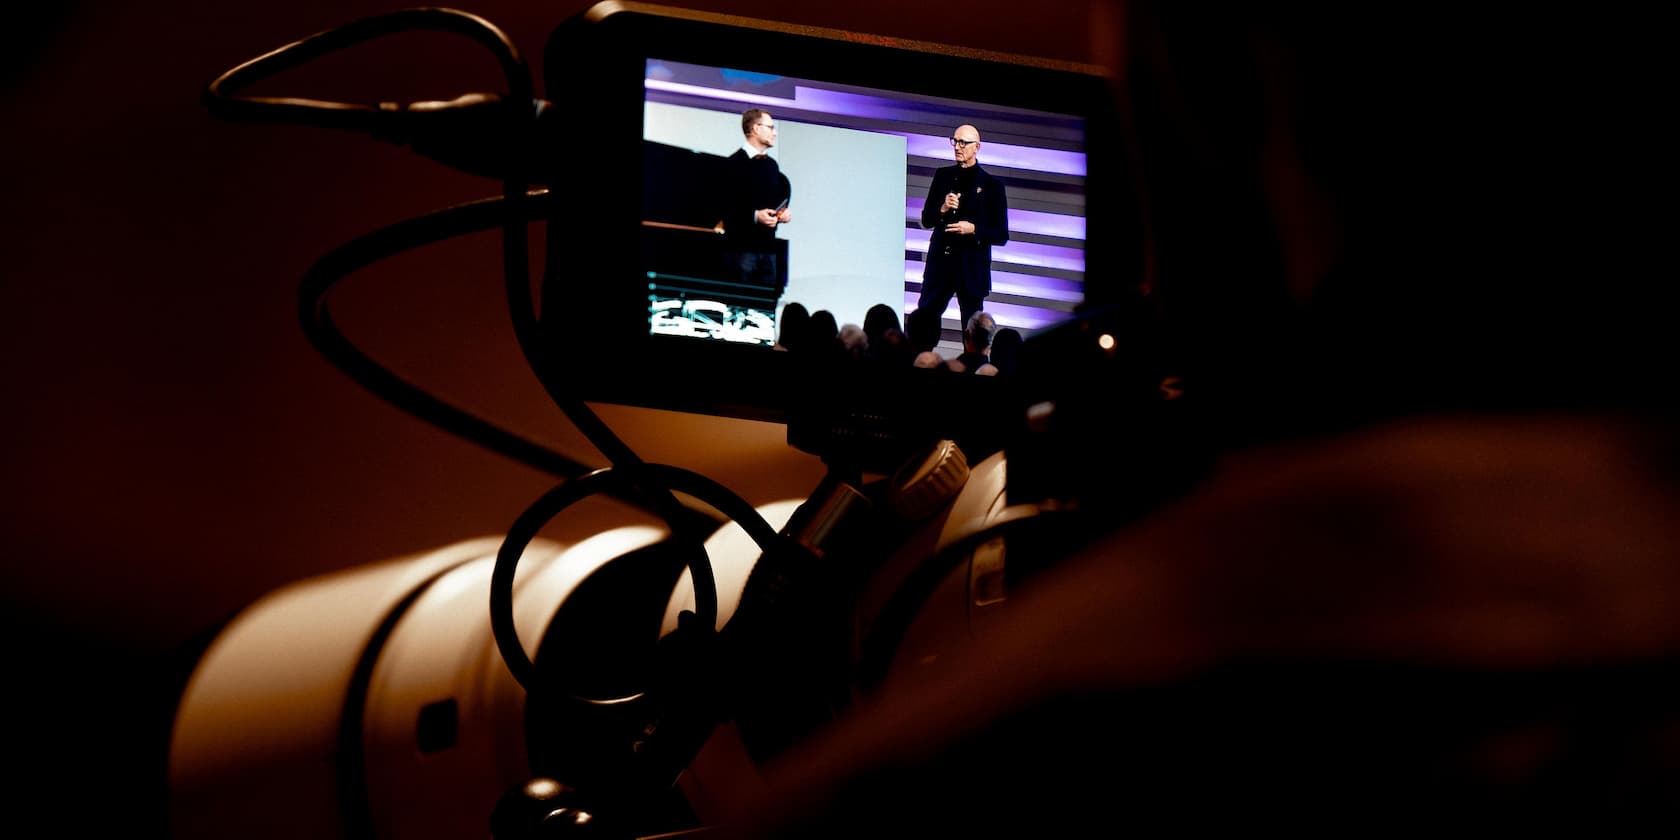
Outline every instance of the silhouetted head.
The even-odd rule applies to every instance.
[[[827,310],[817,310],[811,314],[808,327],[813,344],[832,342],[838,337],[839,325],[833,313]]]
[[[862,327],[872,346],[875,345],[888,328],[896,329],[900,328],[900,321],[896,309],[886,303],[877,303],[869,308],[866,312]]]
[[[982,311],[976,313],[970,317],[963,330],[963,339],[966,350],[970,352],[983,352],[990,346],[996,326],[996,322],[990,314]]]
[[[778,344],[785,349],[794,349],[808,330],[810,313],[802,303],[790,302],[783,306],[778,323]]]
[[[862,327],[856,324],[848,323],[840,327],[838,334],[838,339],[848,355],[854,358],[861,358],[869,347],[869,341]]]
[[[1019,360],[1019,356],[1024,337],[1017,329],[1005,327],[997,330],[991,341],[989,356],[991,363],[997,368],[999,373],[1010,373],[1014,371]]]

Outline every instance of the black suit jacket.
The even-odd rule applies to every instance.
[[[937,170],[928,191],[920,219],[923,228],[933,229],[927,258],[928,272],[954,274],[952,286],[979,295],[989,294],[991,286],[991,248],[1008,242],[1007,197],[1003,182],[976,164],[972,183],[967,191],[957,190],[961,166],[953,165]],[[959,209],[947,219],[940,212],[946,193],[959,191]],[[942,228],[955,221],[969,221],[975,226],[975,234],[947,234]]]
[[[727,240],[735,249],[769,251],[775,238],[775,227],[757,224],[753,217],[757,210],[776,207],[791,198],[791,185],[773,158],[753,159],[742,149],[725,159],[724,201],[719,212]]]

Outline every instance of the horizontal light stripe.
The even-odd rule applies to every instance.
[[[1071,313],[1042,309],[1028,306],[988,301],[982,309],[991,314],[1000,328],[1009,327],[1025,332],[1036,330],[1064,321],[1073,320],[1076,316]],[[946,322],[957,323],[961,316],[959,304],[953,299],[942,316]],[[915,309],[918,297],[915,293],[905,293],[905,313]]]
[[[1086,155],[1082,153],[986,141],[982,140],[979,161],[982,166],[989,165],[1014,169],[1084,177],[1087,173]],[[923,135],[895,132],[882,132],[903,135],[907,141],[907,156],[940,159],[952,159],[953,150],[949,137]]]
[[[716,100],[780,107],[797,107],[795,100],[758,94],[652,79],[645,79],[644,84],[646,89]]]
[[[1081,303],[1084,298],[1083,283],[1058,278],[999,271],[992,271],[992,286],[994,293],[1069,303]],[[907,283],[921,283],[925,263],[918,261],[906,261],[905,278]]]
[[[1025,242],[1012,242],[1002,246],[995,246],[992,250],[993,262],[1081,272],[1085,270],[1084,251],[1079,249]],[[924,253],[928,251],[931,231],[906,229],[906,250]]]
[[[727,102],[759,105],[770,109],[785,108],[841,116],[904,121],[903,111],[913,108],[913,103],[897,103],[876,97],[843,93],[796,85],[794,99],[655,79],[644,79],[645,89]],[[981,163],[1021,170],[1079,176],[1086,175],[1086,155],[1082,153],[987,141],[982,140]],[[906,137],[908,155],[948,160],[952,153],[949,137],[880,130],[879,133]]]
[[[1010,209],[1007,214],[1010,233],[1024,233],[1084,241],[1086,233],[1086,221],[1084,217],[1035,211]],[[909,196],[906,203],[906,221],[919,226],[923,200]]]

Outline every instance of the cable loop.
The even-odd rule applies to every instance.
[[[203,100],[214,116],[235,121],[293,123],[328,128],[372,132],[379,115],[378,107],[344,102],[290,97],[245,97],[233,95],[255,83],[301,66],[317,58],[386,35],[409,30],[432,30],[464,35],[490,48],[497,58],[509,86],[509,98],[514,101],[528,101],[534,86],[514,43],[503,31],[481,16],[448,8],[416,8],[370,17],[312,35],[239,64],[220,75],[205,88]]]
[[[736,521],[763,523],[756,511],[720,486],[689,473],[685,478],[672,468],[648,466],[580,399],[562,387],[560,372],[547,354],[529,283],[528,222],[541,218],[546,196],[529,195],[527,177],[516,165],[504,178],[501,199],[472,203],[388,227],[334,250],[312,267],[299,292],[300,319],[314,347],[372,392],[441,428],[548,471],[569,476],[582,470],[578,463],[441,400],[395,375],[360,351],[333,324],[324,302],[328,291],[342,277],[394,253],[472,229],[501,225],[504,284],[514,335],[523,357],[555,404],[617,468],[555,488],[534,510],[553,508],[553,513],[522,521],[533,536],[540,524],[580,498],[604,489],[654,510],[680,539],[688,539],[717,523],[679,503],[668,489],[624,479],[623,475],[662,476],[670,487],[693,487],[696,498],[725,497],[718,511],[736,510]],[[249,85],[332,52],[382,36],[408,30],[436,30],[464,35],[492,49],[500,63],[510,92],[500,102],[533,103],[534,82],[508,35],[480,16],[447,8],[417,8],[365,18],[305,38],[245,62],[223,73],[206,87],[202,98],[214,116],[235,121],[275,122],[354,130],[385,138],[402,135],[395,120],[407,110],[394,103],[367,105],[299,98],[234,96]],[[522,107],[502,109],[506,119],[502,126],[510,156],[524,147],[538,112]],[[504,654],[517,653],[508,663],[518,677],[528,677],[532,665],[511,633],[511,605],[506,616],[491,615]],[[716,595],[709,563],[690,561],[698,603],[715,623]],[[511,563],[504,593],[511,602]],[[477,103],[443,103],[464,109]]]
[[[716,481],[691,471],[664,464],[633,462],[600,469],[551,489],[530,506],[511,526],[497,555],[490,585],[490,614],[492,631],[501,656],[517,682],[530,693],[540,690],[535,665],[519,639],[512,608],[513,588],[518,561],[540,529],[570,506],[594,494],[612,489],[627,493],[637,488],[680,492],[703,501],[742,527],[765,554],[784,550],[786,541],[752,505]],[[696,600],[697,628],[716,627],[718,604],[715,575],[702,545],[686,557]],[[674,539],[699,539],[668,519]],[[589,703],[615,702],[576,698]]]

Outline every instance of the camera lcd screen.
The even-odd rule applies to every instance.
[[[1120,284],[1114,234],[1088,241],[1087,226],[1125,232],[1114,186],[1125,156],[1087,154],[1090,139],[1115,136],[1105,77],[1089,66],[632,3],[608,2],[558,27],[545,52],[545,78],[564,118],[551,123],[548,183],[559,199],[549,220],[543,302],[545,328],[572,392],[587,400],[787,422],[794,437],[794,414],[827,418],[848,412],[912,424],[924,415],[946,416],[949,405],[999,402],[1001,377],[948,376],[907,363],[809,369],[787,339],[803,334],[805,347],[863,334],[878,352],[882,310],[911,354],[954,361],[961,354],[964,301],[1025,339],[1103,304]],[[930,275],[938,292],[921,306]]]
[[[1086,121],[1081,116],[648,57],[643,84],[643,181],[640,265],[647,284],[647,328],[650,334],[772,348],[783,342],[784,307],[796,302],[808,313],[828,312],[838,326],[863,324],[872,306],[890,305],[899,326],[919,304],[943,196],[928,197],[938,170],[957,166],[955,132],[966,125],[980,139],[971,156],[1003,196],[1007,241],[990,248],[990,287],[981,307],[1003,328],[1029,333],[1070,318],[1084,297],[1086,222]],[[950,359],[962,352],[959,301],[955,294],[942,306],[939,354]],[[924,225],[924,211],[933,207],[933,225]]]

